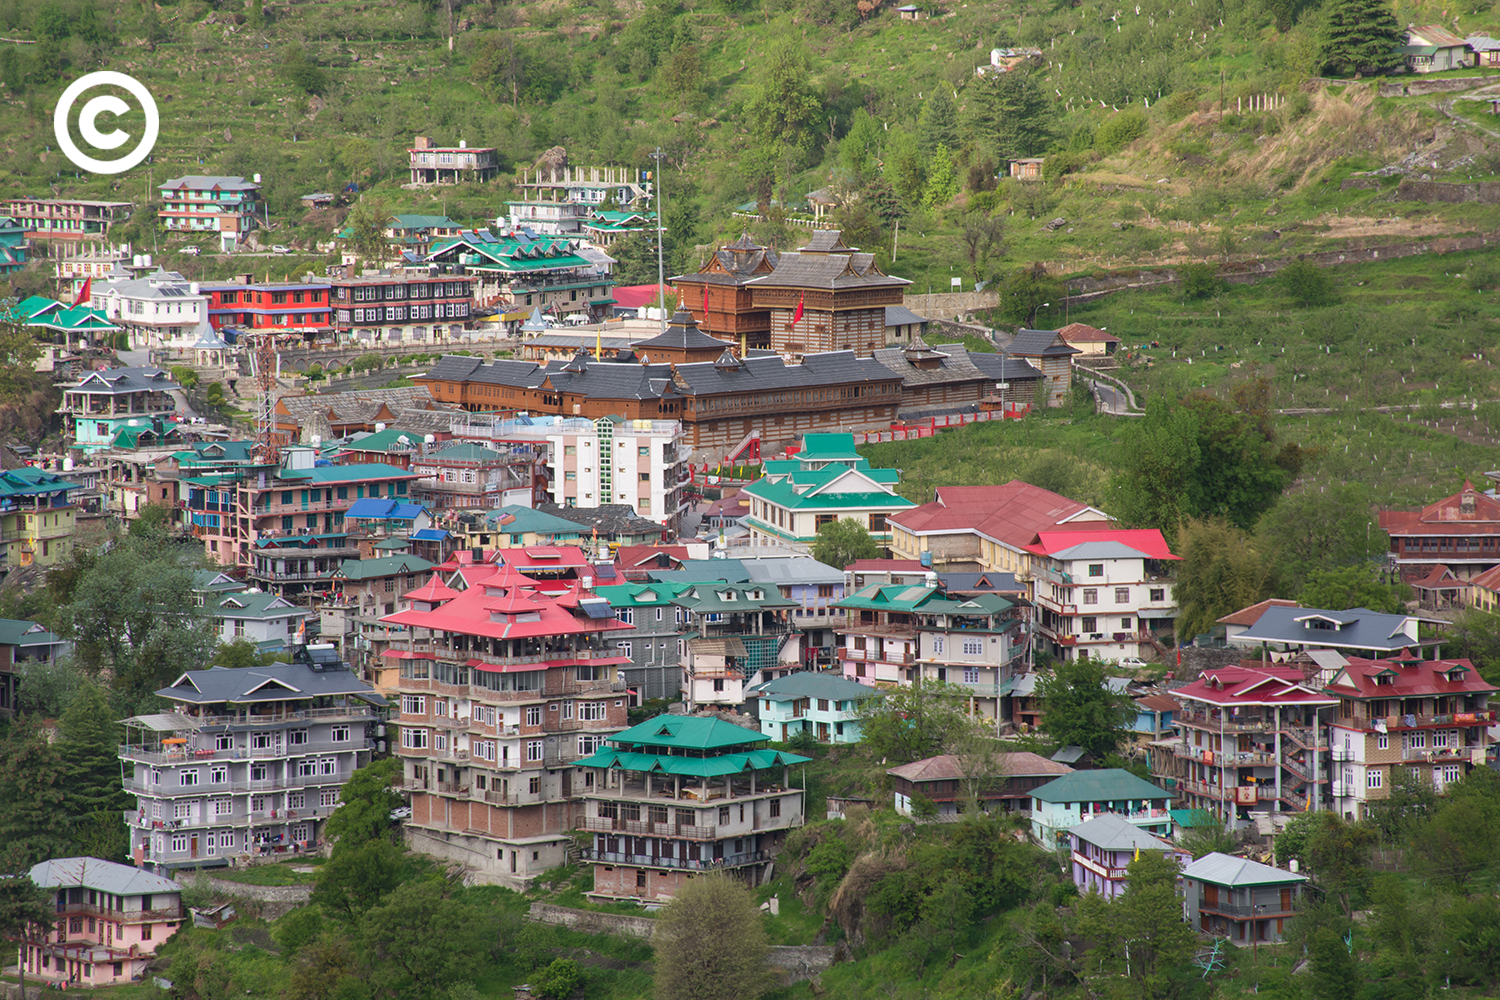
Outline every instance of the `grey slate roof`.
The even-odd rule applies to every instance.
[[[606,504],[591,508],[565,507],[554,504],[540,504],[536,509],[547,514],[581,525],[588,529],[597,528],[602,538],[613,535],[662,534],[665,529],[661,524],[642,517],[628,504]]]
[[[900,347],[877,348],[873,353],[874,358],[891,371],[902,376],[904,386],[947,384],[966,382],[988,381],[986,374],[970,362],[967,356],[955,357],[943,351],[933,351],[920,344],[921,350],[916,352]],[[941,359],[939,366],[931,368],[921,368],[914,364],[911,358],[913,353],[924,359],[937,358]]]
[[[904,287],[911,284],[909,280],[884,274],[876,265],[872,254],[839,252],[835,253],[809,252],[782,254],[773,272],[748,280],[745,284],[751,286],[827,289],[831,290],[872,287]]]
[[[1018,581],[1013,573],[988,571],[967,573],[951,572],[942,572],[937,574],[944,590],[953,593],[977,592],[982,593],[1006,593],[1025,592],[1025,586]]]
[[[685,561],[680,568],[673,570],[651,570],[646,574],[649,581],[663,583],[695,583],[709,581],[722,581],[728,583],[747,583],[752,582],[749,572],[745,567],[745,560],[731,559],[710,559]]]
[[[996,353],[969,351],[961,344],[938,344],[934,349],[955,357],[962,355],[973,365],[981,370],[991,381],[1006,382],[1038,380],[1043,377],[1042,372],[1022,358]]]
[[[153,366],[134,366],[87,372],[76,385],[67,387],[68,391],[78,390],[101,395],[118,395],[144,391],[167,391],[181,388],[167,371]]]
[[[903,305],[887,305],[885,309],[885,327],[916,324],[925,324],[928,320],[913,313]]]
[[[879,694],[877,689],[828,673],[809,671],[799,671],[762,683],[745,692],[747,700],[757,695],[771,701],[782,701],[805,697],[827,699],[831,701],[859,700]]]
[[[789,585],[796,584],[817,585],[840,584],[844,582],[843,572],[809,557],[792,557],[794,558],[749,559],[740,562],[751,581],[773,585]]]
[[[316,670],[304,663],[276,663],[264,667],[230,668],[215,666],[208,669],[184,672],[171,686],[156,691],[158,696],[181,703],[200,704],[245,704],[270,701],[295,701],[350,695],[378,706],[386,705],[385,699],[348,670],[340,668]]]
[[[210,190],[217,187],[221,190],[257,190],[260,186],[239,176],[196,175],[187,175],[157,184],[159,189],[167,189]]]
[[[126,896],[180,893],[183,888],[174,881],[133,866],[87,857],[71,857],[44,861],[30,868],[30,878],[38,886],[44,888],[67,887],[81,887],[98,890],[113,895]]]
[[[676,366],[675,386],[685,396],[740,391],[770,391],[799,388],[819,388],[844,384],[894,381],[901,377],[873,358],[859,358],[851,350],[806,354],[800,364],[789,364],[779,356],[749,357],[733,368],[720,367],[717,363],[703,362]]]
[[[721,349],[726,346],[726,342],[707,335],[699,329],[691,313],[680,309],[672,316],[666,331],[655,337],[642,341],[636,342],[634,346],[637,353],[657,348],[667,348],[691,350],[696,349]]]
[[[1014,355],[1043,357],[1071,355],[1083,352],[1066,344],[1061,340],[1058,330],[1034,330],[1023,328],[1017,331],[1007,351]]]
[[[1104,814],[1069,828],[1068,832],[1101,849],[1111,851],[1146,850],[1174,850],[1170,844],[1150,834],[1116,814]]]
[[[842,232],[838,230],[814,230],[807,244],[802,247],[798,248],[798,252],[811,253],[855,253],[857,249],[847,246],[842,239]],[[813,194],[821,194],[821,190]]]
[[[1194,861],[1185,867],[1181,876],[1222,886],[1238,887],[1301,883],[1307,881],[1306,877],[1246,859],[1215,852]]]
[[[1254,625],[1234,637],[1239,642],[1263,641],[1384,652],[1396,652],[1415,642],[1405,634],[1404,627],[1412,616],[1380,613],[1361,608],[1339,611],[1306,608],[1268,607]],[[1317,623],[1326,623],[1334,627],[1308,627]]]

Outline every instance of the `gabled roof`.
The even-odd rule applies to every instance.
[[[773,586],[788,585],[842,585],[844,581],[843,572],[809,557],[796,556],[791,558],[753,559],[742,560],[743,567],[753,581]]]
[[[1083,323],[1072,323],[1057,331],[1064,342],[1070,345],[1081,343],[1121,343],[1120,338],[1113,336],[1105,331]]]
[[[1216,620],[1218,624],[1233,626],[1251,626],[1255,624],[1266,610],[1271,607],[1300,607],[1299,602],[1289,600],[1272,598],[1238,610]]]
[[[733,584],[716,581],[707,581],[694,584],[678,596],[674,603],[700,614],[751,612],[796,607],[798,602],[782,597],[775,588],[756,584]],[[753,596],[758,592],[760,597]]]
[[[264,593],[253,593],[246,591],[229,594],[220,599],[213,613],[214,617],[224,619],[252,619],[281,618],[300,619],[310,617],[314,612],[297,606],[276,594]]]
[[[648,607],[672,604],[676,597],[692,585],[686,583],[622,583],[596,587],[595,592],[600,596],[608,599],[612,607],[620,608],[639,607]]]
[[[1414,44],[1432,46],[1439,48],[1468,47],[1466,40],[1457,36],[1439,25],[1427,25],[1407,29],[1408,44]]]
[[[1410,645],[1416,645],[1415,632],[1416,616],[1381,613],[1362,608],[1339,611],[1294,607],[1269,607],[1253,625],[1233,638],[1240,643],[1260,641],[1324,647],[1367,650],[1381,652],[1396,652]]]
[[[1176,851],[1174,847],[1161,839],[1148,833],[1119,815],[1106,813],[1069,828],[1068,832],[1084,842],[1108,851],[1152,850],[1160,851]]]
[[[59,637],[37,622],[22,620],[0,619],[0,646],[19,647],[54,645],[63,641]]]
[[[542,511],[519,505],[507,505],[490,511],[484,515],[485,524],[492,530],[500,533],[521,534],[529,533],[547,535],[577,537],[583,533],[583,526],[573,521]]]
[[[771,273],[754,277],[745,282],[748,287],[837,290],[889,287],[903,288],[913,282],[883,273],[875,262],[873,254],[815,249],[812,243],[802,251],[783,253]]]
[[[166,370],[148,366],[132,366],[87,372],[75,385],[65,387],[65,391],[84,391],[92,394],[113,395],[145,391],[169,391],[181,388]]]
[[[157,895],[176,894],[182,892],[182,886],[168,878],[153,874],[137,867],[89,857],[70,857],[44,861],[32,867],[28,873],[32,882],[44,889],[71,887],[87,888],[117,896]]]
[[[1078,349],[1068,346],[1060,337],[1059,330],[1035,330],[1022,328],[1018,330],[1007,349],[1007,353],[1028,357],[1056,357],[1067,356],[1081,353]]]
[[[72,482],[48,471],[30,466],[22,466],[0,472],[0,505],[13,498],[65,494],[72,490],[81,489],[83,484]]]
[[[1030,752],[1001,752],[994,755],[996,766],[994,777],[1025,777],[1058,776],[1072,773],[1073,769]],[[888,769],[886,773],[914,782],[961,779],[965,777],[963,767],[957,754],[942,754]]]
[[[835,674],[810,671],[797,671],[778,678],[770,680],[749,689],[745,693],[746,700],[757,697],[776,702],[798,699],[803,697],[825,699],[830,701],[861,700],[880,694],[877,689],[842,677]]]
[[[1353,657],[1335,674],[1325,690],[1329,695],[1347,698],[1383,698],[1436,697],[1447,695],[1494,693],[1498,687],[1485,681],[1468,659],[1438,660],[1423,660],[1404,650],[1399,656],[1379,659]]]
[[[405,453],[417,448],[424,442],[424,435],[419,433],[397,427],[389,427],[384,430],[352,438],[343,447],[349,451],[387,454],[392,453]]]
[[[1040,801],[1055,803],[1171,799],[1170,793],[1124,769],[1103,769],[1073,772],[1033,790],[1031,795]]]
[[[1110,520],[1101,510],[1018,480],[996,486],[938,487],[934,501],[909,510],[893,513],[887,520],[914,534],[975,533],[1019,550],[1033,543],[1040,532],[1061,529],[1104,528]]]
[[[1394,537],[1489,534],[1500,534],[1500,499],[1476,489],[1467,479],[1460,491],[1426,506],[1418,511],[1381,510],[1378,515],[1379,525]]]
[[[1031,552],[1061,560],[1072,560],[1094,558],[1141,558],[1157,560],[1176,560],[1180,558],[1171,553],[1159,529],[1129,529],[1105,528],[1101,529],[1041,531],[1027,548]]]
[[[1307,881],[1306,877],[1246,859],[1215,852],[1186,865],[1181,877],[1231,887],[1277,885],[1290,885]]]
[[[207,190],[219,189],[224,190],[250,191],[258,190],[258,185],[247,181],[240,176],[200,175],[185,175],[185,176],[168,180],[157,185],[161,190],[174,189]]]
[[[1301,668],[1286,666],[1271,666],[1256,668],[1228,665],[1206,669],[1196,681],[1174,690],[1173,695],[1179,701],[1198,701],[1233,709],[1256,706],[1299,705],[1325,706],[1335,704],[1336,700],[1309,686]]]
[[[264,667],[229,668],[215,666],[208,669],[184,672],[172,685],[158,690],[157,695],[172,701],[194,704],[246,704],[269,701],[295,701],[348,695],[378,706],[385,705],[385,699],[343,667],[315,670],[306,663],[275,663]]]
[[[426,572],[434,568],[435,564],[428,560],[412,555],[395,555],[369,559],[346,559],[332,575],[334,579],[359,581]]]

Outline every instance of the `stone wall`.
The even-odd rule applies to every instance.
[[[928,294],[916,291],[916,285],[907,288],[904,305],[910,310],[928,319],[939,319],[959,316],[976,311],[994,309],[1000,304],[998,288],[977,292],[939,293]]]
[[[187,888],[204,888],[217,895],[250,901],[256,904],[262,917],[268,920],[274,920],[296,908],[308,904],[313,887],[309,885],[277,886],[257,886],[216,878],[203,873],[181,872],[176,875],[176,881]]]
[[[1479,76],[1472,77],[1421,79],[1383,83],[1379,85],[1378,92],[1380,97],[1422,96],[1428,94],[1457,92],[1472,89],[1496,82],[1491,78]]]
[[[1500,182],[1453,183],[1415,180],[1410,178],[1403,178],[1396,189],[1396,199],[1432,203],[1449,203],[1478,202],[1484,204],[1500,204]]]
[[[1177,680],[1189,680],[1198,677],[1203,670],[1237,664],[1248,655],[1255,655],[1250,651],[1239,647],[1213,648],[1186,647],[1180,650],[1181,658],[1181,665],[1173,671]],[[1175,658],[1169,649],[1167,661],[1169,665],[1173,664]]]
[[[579,910],[542,903],[533,903],[528,911],[531,919],[588,933],[606,933],[649,940],[656,928],[653,918]],[[836,950],[833,946],[809,945],[805,946],[771,946],[768,955],[769,964],[783,973],[783,986],[814,978],[836,962]]]

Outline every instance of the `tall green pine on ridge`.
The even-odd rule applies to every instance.
[[[1402,66],[1403,58],[1398,49],[1404,42],[1405,37],[1388,0],[1330,0],[1324,11],[1324,27],[1320,47],[1320,55],[1325,70],[1333,73],[1375,75],[1392,73]]]

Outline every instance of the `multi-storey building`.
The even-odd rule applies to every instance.
[[[715,718],[661,715],[619,733],[579,766],[587,769],[582,793],[588,808],[580,826],[594,835],[582,857],[594,864],[595,898],[651,900],[669,898],[696,872],[727,871],[751,886],[757,885],[789,831],[804,824],[804,791],[792,786],[791,767],[810,759],[764,747],[768,736]]]
[[[1063,406],[1071,399],[1073,367],[1073,356],[1083,352],[1065,342],[1059,331],[1019,329],[1006,349],[1011,357],[1023,360],[1041,372],[1045,378],[1048,390],[1047,399],[1035,398],[1036,405]]]
[[[411,468],[419,477],[413,484],[414,495],[436,512],[466,509],[493,510],[513,500],[534,500],[539,471],[537,450],[526,442],[475,443],[451,441],[443,444],[419,445],[417,453],[411,457]]]
[[[498,150],[493,147],[468,147],[464,140],[455,147],[435,146],[427,136],[415,136],[414,147],[409,149],[410,183],[414,185],[449,185],[472,182],[486,182],[495,179],[499,172]]]
[[[1072,878],[1080,893],[1096,892],[1110,901],[1123,894],[1128,885],[1128,865],[1140,856],[1142,851],[1157,852],[1181,865],[1193,860],[1190,852],[1173,850],[1173,846],[1115,814],[1103,814],[1069,829]]]
[[[54,274],[60,290],[65,289],[68,298],[78,304],[77,297],[85,281],[95,280],[102,284],[109,277],[127,277],[130,273],[130,265],[144,261],[145,257],[132,254],[130,244],[82,243],[78,244],[64,244],[71,252],[56,258],[54,265]]]
[[[307,589],[325,583],[346,558],[358,558],[359,549],[349,538],[343,516],[354,503],[365,498],[406,499],[414,473],[384,464],[318,466],[313,448],[293,447],[285,449],[279,466],[253,465],[222,473],[182,478],[179,483],[192,535],[201,539],[210,558],[223,565],[244,567],[250,578],[269,588]]]
[[[771,318],[769,308],[755,308],[749,283],[752,279],[771,274],[779,258],[778,253],[754,242],[745,234],[740,239],[716,251],[696,273],[671,277],[670,282],[681,294],[684,309],[689,311],[697,328],[704,332],[743,343],[749,348],[769,348],[771,343]]]
[[[100,986],[131,983],[142,978],[153,961],[157,946],[171,937],[187,917],[181,899],[182,888],[172,880],[126,865],[85,856],[44,861],[30,868],[29,879],[53,899],[58,920],[54,928],[27,927],[19,955],[26,975],[54,985],[64,982],[74,986]]]
[[[686,610],[673,601],[691,587],[688,583],[636,582],[601,586],[596,591],[608,600],[618,619],[632,628],[610,636],[616,655],[629,660],[629,664],[620,666],[621,674],[637,702],[654,699],[675,699],[681,691],[682,673],[679,640],[685,628]]]
[[[695,583],[673,600],[687,612],[681,648],[682,694],[689,707],[704,705],[738,706],[743,703],[746,687],[801,668],[801,634],[788,616],[795,603],[782,597],[773,589],[757,584],[730,584],[718,580]]]
[[[1171,629],[1176,616],[1170,566],[1179,558],[1171,553],[1159,529],[1106,529],[1041,531],[1029,549],[1033,555],[1031,566],[1038,638],[1063,660],[1087,656],[1096,659],[1118,659],[1160,654],[1165,650],[1155,633]]]
[[[137,806],[125,814],[135,864],[163,873],[178,869],[226,865],[232,857],[313,849],[319,843],[326,820],[338,804],[340,789],[355,770],[369,762],[385,700],[355,676],[328,646],[299,647],[293,661],[263,667],[190,671],[156,694],[173,703],[173,711],[126,719],[126,744],[120,749],[125,791],[136,796]]]
[[[65,421],[65,434],[72,447],[85,451],[98,450],[112,446],[118,433],[129,428],[153,428],[163,431],[177,404],[172,394],[182,389],[164,369],[146,366],[118,368],[88,372],[77,384],[64,387],[62,405],[58,408]]]
[[[412,815],[405,827],[413,848],[472,866],[484,879],[521,886],[548,868],[565,863],[570,832],[581,819],[578,797],[594,776],[577,772],[579,762],[627,724],[627,695],[617,669],[630,659],[615,654],[605,635],[625,628],[607,601],[577,582],[532,580],[507,563],[467,563],[403,596],[404,608],[381,620],[408,630],[385,655],[400,662],[400,747],[406,789],[411,792]]]
[[[229,325],[247,332],[267,330],[277,333],[297,333],[310,340],[331,335],[333,328],[330,284],[326,282],[275,282],[255,283],[251,274],[245,274],[230,282],[204,282],[197,287],[207,299],[207,318],[214,331]]]
[[[468,275],[448,272],[446,268],[433,266],[413,268],[398,267],[372,274],[331,278],[335,326],[340,336],[363,342],[435,342],[461,334],[472,313],[474,278]]]
[[[601,206],[607,201],[624,208],[650,196],[653,188],[649,172],[640,172],[624,167],[569,167],[565,161],[559,163],[544,159],[530,167],[523,167],[515,182],[516,188],[532,201],[575,203],[585,206]]]
[[[1192,683],[1171,692],[1182,708],[1175,714],[1178,736],[1150,744],[1153,775],[1176,784],[1177,798],[1191,808],[1208,809],[1232,826],[1246,819],[1250,811],[1289,812],[1327,809],[1329,802],[1329,745],[1325,729],[1337,700],[1310,684],[1301,668],[1252,661],[1244,665],[1211,668]]]
[[[27,231],[18,220],[0,214],[0,275],[13,273],[22,269],[26,264],[30,248]]]
[[[890,550],[895,559],[919,561],[937,571],[1001,571],[1029,575],[1032,561],[1039,556],[1030,548],[1041,531],[1100,529],[1110,526],[1110,518],[1102,510],[1018,480],[997,486],[937,487],[934,501],[887,518],[892,530]]]
[[[1422,579],[1438,566],[1445,567],[1460,579],[1469,579],[1500,564],[1500,499],[1475,488],[1467,479],[1459,492],[1417,510],[1383,510],[1378,513],[1379,525],[1390,537],[1390,559],[1398,568],[1407,582]]]
[[[0,214],[15,218],[30,237],[63,243],[106,240],[111,225],[127,220],[133,211],[133,204],[129,202],[33,198],[21,197],[7,199],[0,203]]]
[[[836,630],[843,624],[845,614],[838,605],[845,595],[844,574],[839,570],[816,561],[810,557],[740,559],[748,580],[774,588],[795,606],[789,611],[793,623],[802,633],[804,664],[811,668],[835,666],[836,661],[834,654],[839,642]]]
[[[21,467],[0,472],[0,576],[13,569],[30,566],[51,567],[68,561],[73,551],[73,537],[77,508],[68,495],[82,486],[56,474],[32,467]]]
[[[745,521],[753,540],[786,542],[796,546],[810,546],[824,526],[849,518],[860,523],[878,545],[889,545],[891,535],[886,521],[891,514],[918,506],[894,492],[900,478],[900,470],[872,468],[856,451],[852,434],[805,434],[802,449],[786,460],[769,460],[763,463],[764,475],[742,491],[750,499],[750,512]]]
[[[453,238],[434,243],[426,260],[447,267],[461,267],[475,279],[474,300],[485,308],[524,311],[538,310],[558,318],[571,315],[597,321],[609,317],[613,307],[613,278],[582,252],[578,240],[563,238],[531,238],[523,234],[495,235],[483,229],[463,231]]]
[[[201,292],[198,284],[187,280],[179,273],[158,268],[144,277],[113,278],[91,291],[93,307],[101,309],[106,317],[130,335],[132,349],[141,350],[191,346],[208,316],[208,300]]]
[[[30,663],[52,664],[62,654],[70,650],[72,646],[37,622],[12,619],[0,619],[0,718],[9,718],[17,708],[17,695],[21,679],[18,675],[18,667]]]
[[[1168,807],[1172,797],[1169,792],[1121,768],[1074,771],[1032,790],[1031,822],[1033,835],[1041,845],[1072,853],[1068,830],[1091,819],[1108,814],[1113,814],[1150,833],[1160,836],[1170,836],[1172,821]]]
[[[167,230],[195,233],[209,232],[218,233],[222,252],[233,252],[241,241],[256,225],[258,212],[261,208],[259,184],[247,181],[242,177],[189,175],[169,180],[158,186],[163,203],[158,215]]]
[[[857,743],[862,735],[862,723],[859,713],[861,703],[880,694],[877,689],[833,674],[808,670],[799,670],[754,686],[746,692],[746,701],[762,732],[772,740],[785,742],[804,732],[822,743]]]
[[[1285,941],[1286,922],[1302,913],[1304,876],[1239,857],[1213,852],[1185,866],[1181,874],[1184,897],[1184,909],[1187,922],[1201,933],[1226,939],[1235,946],[1251,946],[1261,943],[1275,944]]]
[[[617,240],[624,236],[640,233],[656,232],[656,212],[636,212],[628,210],[609,210],[593,209],[582,225],[582,234],[597,246],[607,249]]]
[[[1495,712],[1488,707],[1488,699],[1498,688],[1482,679],[1469,660],[1424,660],[1405,651],[1394,656],[1377,659],[1352,658],[1334,674],[1324,691],[1338,702],[1329,727],[1333,772],[1332,792],[1334,808],[1352,820],[1364,819],[1371,804],[1387,798],[1404,768],[1439,791],[1486,763]]]
[[[588,204],[566,201],[536,200],[512,200],[506,202],[507,220],[514,226],[540,235],[553,236],[577,236],[582,233],[584,222],[590,217],[591,209]]]

